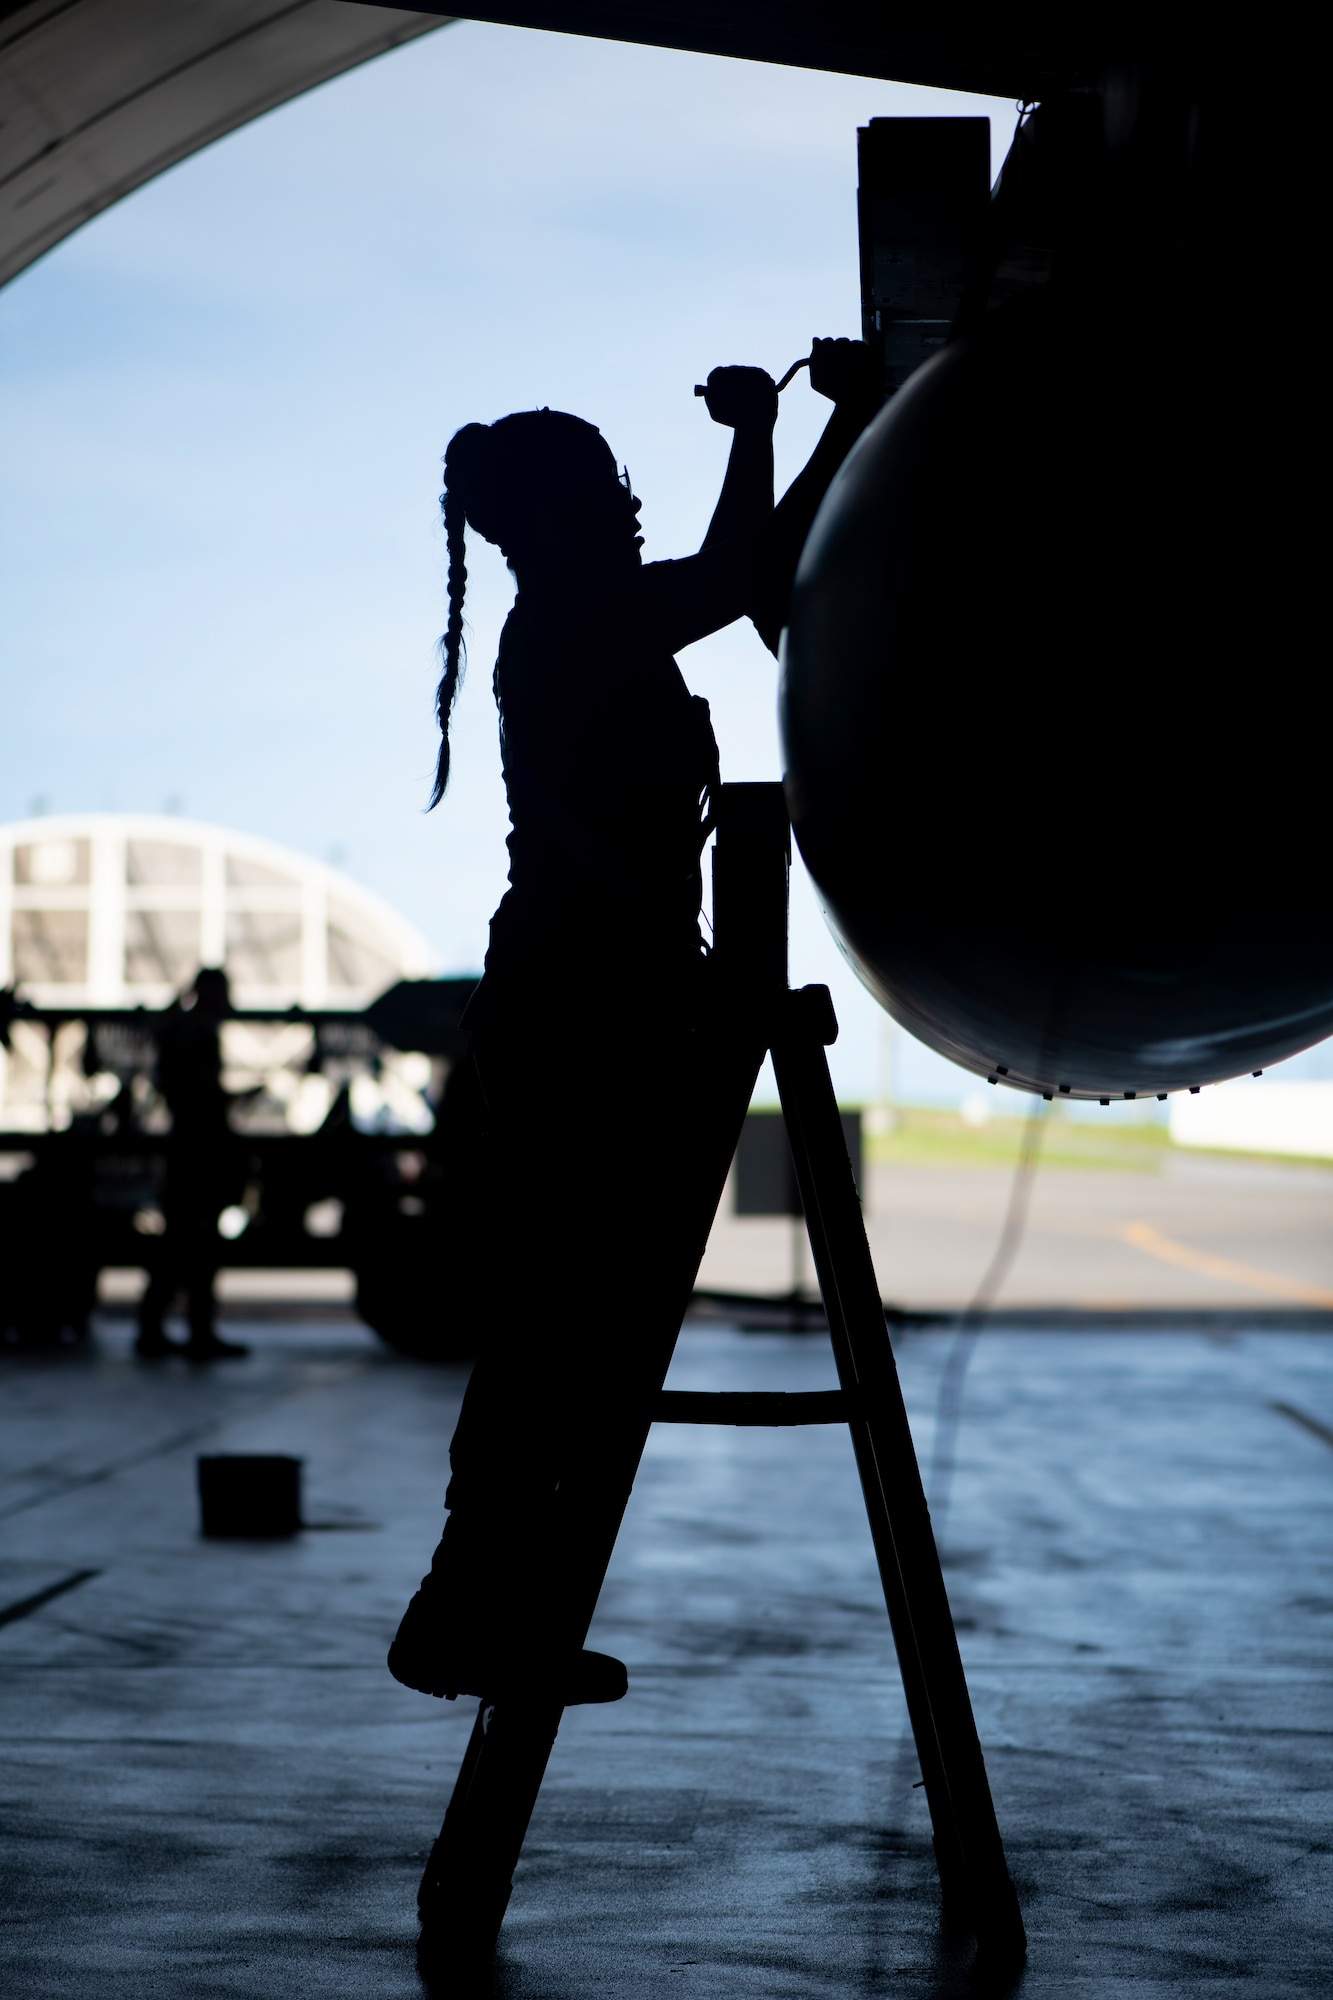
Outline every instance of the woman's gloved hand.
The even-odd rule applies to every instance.
[[[772,429],[776,422],[778,407],[777,389],[773,378],[764,369],[747,366],[727,366],[713,369],[708,376],[704,394],[709,415],[715,422],[732,429]]]
[[[875,351],[864,342],[847,338],[813,338],[809,369],[811,386],[818,393],[839,404],[877,404],[883,397],[881,364]]]

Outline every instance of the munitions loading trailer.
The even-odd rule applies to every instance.
[[[295,1063],[306,1075],[323,1074],[334,1087],[327,1114],[309,1133],[289,1129],[280,1117],[248,1129],[242,1116],[234,1129],[235,1207],[223,1212],[217,1246],[220,1269],[351,1269],[360,1315],[387,1344],[426,1359],[463,1358],[475,1351],[474,1279],[484,1253],[467,1178],[459,1163],[476,1117],[460,1019],[475,979],[399,981],[365,1010],[243,1009],[227,1018],[241,1025],[298,1024],[310,1030],[305,1052]],[[75,1024],[85,1031],[77,1062],[84,1077],[115,1078],[115,1097],[38,1130],[0,1129],[0,1340],[12,1345],[47,1345],[84,1337],[103,1269],[131,1267],[151,1272],[167,1249],[159,1197],[171,1144],[169,1113],[152,1087],[164,1010],[37,1007],[6,992],[0,996],[0,1037],[8,1047],[15,1022],[28,1023],[44,1035],[54,1070],[58,1036]],[[354,1077],[377,1075],[387,1055],[410,1053],[436,1058],[426,1129],[414,1132],[390,1118],[372,1130],[356,1117]]]

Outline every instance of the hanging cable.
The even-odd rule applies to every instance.
[[[1032,1187],[1048,1111],[1046,1100],[1036,1099],[1025,1121],[1004,1221],[993,1255],[969,1303],[961,1316],[940,1380],[928,1493],[928,1500],[937,1538],[941,1532],[948,1507],[966,1373],[986,1319],[1008,1277],[1024,1236]]]

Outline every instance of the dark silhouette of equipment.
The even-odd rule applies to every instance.
[[[313,1031],[307,1068],[337,1081],[351,1073],[374,1074],[385,1050],[423,1052],[450,1065],[431,1131],[420,1134],[357,1130],[344,1080],[318,1130],[246,1129],[215,1134],[226,1165],[224,1182],[206,1171],[202,1189],[210,1234],[202,1250],[208,1286],[216,1269],[352,1269],[360,1315],[387,1344],[424,1359],[471,1358],[476,1349],[491,1254],[487,1216],[477,1213],[470,1173],[478,1115],[459,1020],[476,980],[401,980],[364,1010],[239,1009],[229,1017],[243,1024],[301,1024]],[[40,1009],[0,995],[0,1034],[11,1018],[28,1019],[53,1039],[68,1024],[84,1026],[83,1070],[120,1078],[119,1096],[99,1114],[80,1114],[63,1130],[0,1133],[0,1148],[19,1170],[0,1182],[0,1222],[7,1249],[0,1271],[0,1339],[38,1347],[86,1332],[102,1269],[142,1267],[174,1292],[180,1283],[179,1244],[171,1244],[172,1123],[153,1113],[160,1040],[182,1024],[176,1015],[142,1009]],[[217,1233],[218,1210],[244,1195],[244,1228],[231,1238]]]
[[[746,1117],[736,1149],[732,1178],[734,1211],[739,1217],[782,1216],[790,1219],[791,1281],[787,1296],[763,1301],[767,1305],[786,1305],[793,1328],[805,1323],[812,1309],[820,1321],[823,1316],[819,1301],[808,1297],[806,1287],[806,1225],[798,1176],[784,1117],[780,1111],[751,1111]],[[843,1110],[838,1116],[859,1198],[863,1175],[861,1112]],[[717,1305],[730,1304],[742,1310],[755,1305],[755,1296],[714,1291],[695,1294]]]
[[[738,1216],[770,1216],[803,1217],[799,1184],[784,1117],[779,1111],[748,1112],[736,1150],[734,1172],[734,1210]],[[841,1110],[840,1124],[859,1196],[863,1176],[861,1112]]]
[[[836,928],[869,988],[912,1033],[969,1070],[1053,1097],[1129,1098],[1178,1090],[1261,1069],[1333,1032],[1333,935],[1321,920],[1329,692],[1305,667],[1317,571],[1300,442],[1320,420],[1317,388],[1296,366],[1249,375],[1223,275],[1239,242],[1264,240],[1270,269],[1300,258],[1287,188],[1302,177],[1300,134],[1280,148],[1268,116],[1250,134],[1215,77],[1196,67],[1140,64],[1106,72],[1095,88],[1053,94],[1027,116],[984,213],[968,197],[969,120],[949,146],[921,120],[862,133],[862,295],[892,383],[901,303],[921,318],[920,250],[935,227],[948,340],[896,393],[849,459],[816,520],[797,574],[787,639],[783,724],[793,829]]]
[[[788,989],[786,981],[787,820],[780,786],[736,784],[722,788],[714,862],[715,980],[706,1028],[689,1217],[669,1262],[654,1269],[635,1328],[642,1348],[635,1392],[603,1411],[595,1507],[583,1507],[556,1555],[567,1598],[560,1612],[576,1648],[585,1640],[651,1422],[680,1421],[751,1425],[847,1422],[851,1433],[932,1819],[942,1890],[951,1915],[978,1938],[981,1960],[994,1971],[1017,1968],[1026,1940],[1006,1863],[824,1049],[838,1032],[827,988]],[[671,1393],[661,1387],[763,1057],[771,1049],[841,1385],[821,1395]],[[433,1977],[462,1980],[488,1959],[502,1922],[525,1833],[561,1719],[560,1699],[534,1685],[482,1702],[445,1820],[423,1876],[419,1897],[423,1966]]]
[[[880,353],[886,394],[894,394],[915,370],[947,344],[983,242],[990,187],[990,122],[987,118],[876,118],[858,132],[858,217],[863,339]]]

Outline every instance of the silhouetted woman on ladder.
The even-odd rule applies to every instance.
[[[390,1669],[402,1683],[435,1695],[551,1693],[564,1703],[618,1699],[627,1685],[621,1662],[585,1650],[565,1611],[567,1558],[609,1491],[606,1414],[627,1408],[640,1386],[634,1371],[656,1283],[667,1273],[700,1101],[696,1036],[706,973],[700,928],[701,856],[719,764],[706,701],[689,695],[673,653],[748,614],[775,652],[797,557],[826,485],[880,401],[876,362],[860,342],[816,341],[810,382],[836,406],[811,460],[776,510],[772,501],[776,384],[758,368],[715,369],[705,391],[710,416],[735,432],[722,492],[700,552],[684,560],[642,565],[638,500],[598,430],[574,416],[542,408],[459,430],[444,458],[450,606],[438,703],[441,739],[433,805],[449,781],[449,719],[461,676],[465,524],[501,549],[518,583],[493,675],[510,818],[510,887],[492,921],[483,979],[465,1016],[485,1111],[490,1320],[452,1444],[445,1534],[389,1652]]]

